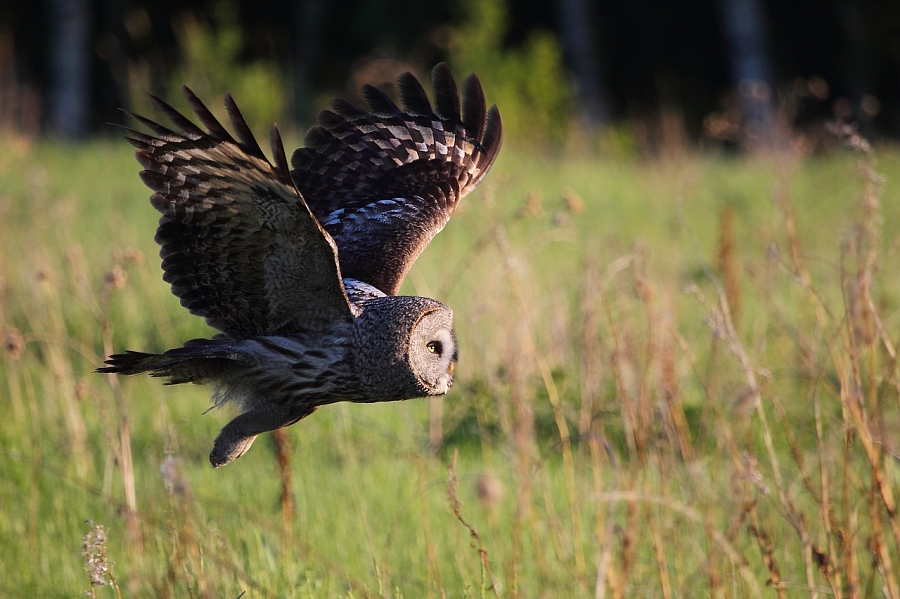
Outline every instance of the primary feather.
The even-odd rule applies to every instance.
[[[320,113],[319,124],[307,133],[305,147],[297,150],[292,157],[292,177],[315,215],[337,243],[343,276],[365,282],[390,295],[396,294],[411,265],[437,232],[447,223],[461,198],[474,189],[495,160],[502,142],[502,125],[496,105],[487,111],[482,86],[474,74],[464,81],[461,111],[459,92],[447,64],[438,64],[432,72],[435,111],[420,83],[409,72],[399,76],[398,85],[403,108],[399,108],[384,93],[369,85],[362,89],[369,113],[341,99],[333,100],[333,110]]]
[[[273,151],[280,168],[268,162],[229,95],[225,103],[241,141],[236,141],[189,89],[184,88],[185,97],[209,132],[205,132],[160,99],[153,98],[157,105],[181,131],[175,132],[143,117],[137,117],[155,136],[131,130],[128,139],[137,148],[136,157],[144,168],[140,177],[154,192],[150,202],[162,215],[157,232],[165,280],[172,285],[172,291],[193,314],[203,316],[212,327],[240,336],[295,332],[302,329],[318,329],[337,319],[350,320],[351,310],[342,285],[334,242],[323,230],[292,183],[276,128],[273,133]]]

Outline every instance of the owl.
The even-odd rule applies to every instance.
[[[161,354],[128,351],[110,356],[98,372],[166,377],[167,384],[198,383],[211,385],[213,405],[232,403],[241,411],[218,434],[208,459],[217,468],[245,454],[259,434],[292,425],[322,406],[340,401],[371,403],[443,395],[451,388],[458,356],[451,308],[431,298],[396,296],[412,263],[447,222],[461,199],[485,176],[498,154],[502,140],[501,117],[495,105],[487,110],[481,83],[473,73],[463,83],[461,96],[449,68],[441,63],[432,70],[433,105],[416,77],[406,72],[396,81],[402,108],[372,85],[361,88],[367,110],[338,98],[322,113],[288,163],[277,127],[271,129],[271,162],[264,154],[230,95],[224,98],[234,137],[186,86],[182,92],[205,130],[156,97],[153,101],[175,129],[132,114],[149,132],[127,129],[126,139],[135,147],[143,181],[152,191],[151,204],[162,214],[155,238],[161,248],[163,277],[183,306],[220,332],[211,339],[195,339]]]

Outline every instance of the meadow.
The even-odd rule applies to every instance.
[[[128,145],[118,140],[68,145],[11,137],[0,148],[0,507],[0,593],[9,597],[568,597],[900,597],[900,369],[900,150],[869,147],[853,135],[813,155],[797,149],[757,156],[705,154],[680,149],[652,159],[575,150],[542,151],[508,142],[493,170],[418,261],[402,292],[436,298],[454,308],[460,351],[457,383],[445,398],[374,405],[333,404],[277,435],[262,436],[246,456],[217,471],[206,460],[213,439],[231,413],[208,409],[209,390],[195,385],[164,387],[158,379],[94,375],[105,354],[126,349],[161,351],[212,331],[186,312],[162,280],[153,235],[157,219]]]

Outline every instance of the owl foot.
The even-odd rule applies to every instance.
[[[292,424],[315,411],[315,407],[303,406],[300,410],[282,406],[270,406],[263,409],[255,409],[244,413],[236,417],[223,428],[215,440],[209,459],[213,467],[217,468],[225,465],[242,456],[248,451],[259,434],[272,431]]]
[[[236,417],[222,429],[214,442],[214,446],[209,457],[211,465],[216,468],[223,466],[242,456],[249,450],[258,434],[279,428],[284,423],[278,411],[264,410],[251,410]]]
[[[214,446],[209,456],[210,463],[215,468],[223,466],[242,456],[249,450],[256,438],[256,435],[235,437],[225,435],[226,432],[224,428],[214,442]]]

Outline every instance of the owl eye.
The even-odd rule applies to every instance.
[[[427,350],[431,353],[437,354],[441,356],[443,349],[442,343],[438,341],[430,341],[426,346]]]

